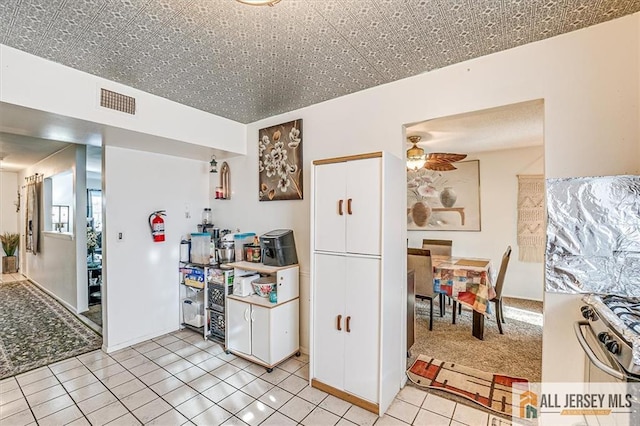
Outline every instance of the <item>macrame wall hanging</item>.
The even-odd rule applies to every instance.
[[[517,241],[519,249],[519,260],[523,262],[543,262],[544,258],[546,230],[545,229],[545,202],[544,179],[544,175],[518,175],[518,204]]]

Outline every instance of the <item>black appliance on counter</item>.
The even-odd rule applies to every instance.
[[[293,231],[289,229],[278,229],[266,233],[260,236],[260,242],[262,258],[262,264],[269,266],[285,266],[299,263],[298,262]]]

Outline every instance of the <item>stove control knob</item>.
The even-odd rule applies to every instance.
[[[618,343],[616,340],[612,339],[605,343],[606,347],[609,351],[610,352],[614,354],[618,354],[620,352],[620,348]]]
[[[611,336],[605,331],[601,332],[597,335],[599,341],[605,344],[611,339]]]
[[[590,306],[585,305],[581,307],[581,312],[583,317],[588,320],[596,321],[599,319],[597,314],[596,313]]]
[[[582,306],[581,309],[582,316],[586,319],[590,319],[593,312],[593,310],[588,306]]]

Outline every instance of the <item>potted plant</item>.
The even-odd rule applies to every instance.
[[[6,232],[0,235],[0,239],[5,255],[3,258],[2,269],[3,273],[14,273],[18,272],[18,267],[17,258],[15,254],[19,244],[19,239],[20,237],[18,233],[10,233]]]

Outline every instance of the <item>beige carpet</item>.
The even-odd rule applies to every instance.
[[[410,351],[410,357],[406,360],[408,369],[420,354],[450,362],[458,363],[487,372],[525,378],[532,382],[539,382],[541,378],[542,346],[542,302],[508,298],[503,299],[506,324],[503,324],[504,335],[500,335],[493,314],[485,319],[484,341],[472,337],[472,314],[470,308],[463,308],[462,314],[457,316],[457,324],[451,324],[452,305],[447,305],[446,315],[442,319],[439,315],[438,301],[434,299],[434,316],[433,331],[429,331],[428,326],[429,304],[422,301],[416,300],[416,341]]]

